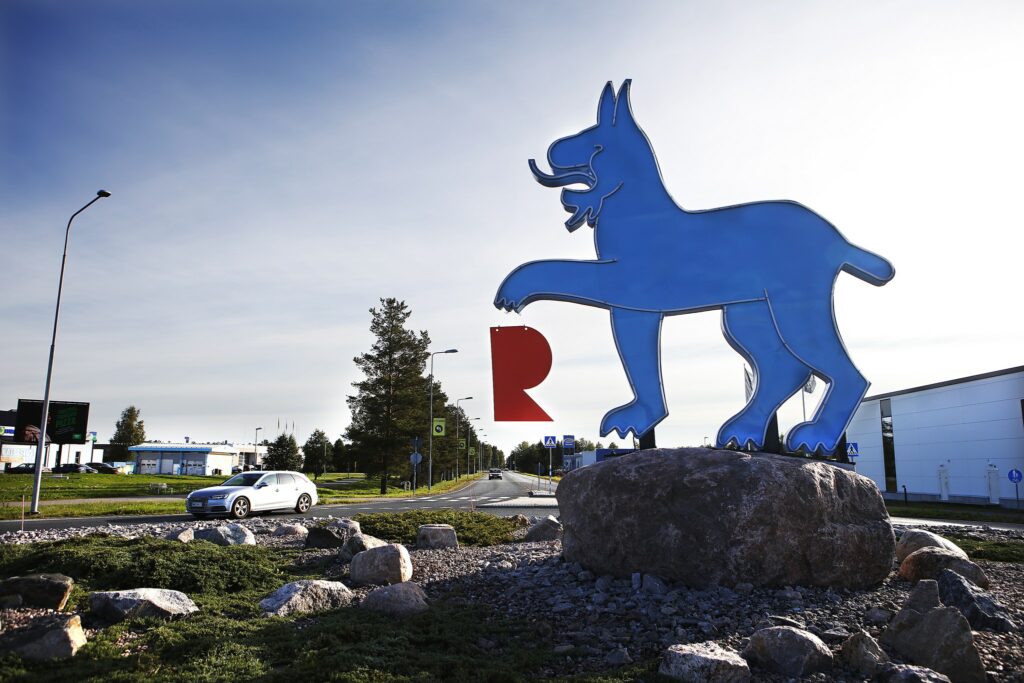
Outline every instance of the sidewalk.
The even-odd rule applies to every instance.
[[[146,502],[154,502],[185,501],[185,495],[165,495],[163,496],[110,497],[48,500],[43,500],[39,501],[41,506],[63,504],[117,503]],[[26,505],[30,502],[30,498],[26,498]],[[18,501],[15,505],[21,505]]]

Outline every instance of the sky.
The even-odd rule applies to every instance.
[[[350,422],[346,401],[360,375],[351,359],[370,348],[369,311],[384,296],[407,302],[413,329],[429,331],[435,350],[460,349],[436,359],[435,374],[451,398],[474,396],[461,404],[490,442],[503,449],[550,434],[597,438],[602,415],[632,398],[603,309],[540,301],[516,315],[492,307],[498,284],[518,264],[544,258],[595,258],[590,227],[568,233],[557,191],[536,184],[526,166],[555,140],[593,124],[601,87],[631,77],[633,113],[655,147],[665,184],[679,205],[692,210],[770,199],[798,200],[830,220],[849,240],[892,261],[897,277],[881,289],[841,273],[834,292],[835,313],[847,348],[875,394],[1023,364],[1020,261],[1024,237],[1019,201],[1024,153],[1024,4],[1015,1],[791,2],[410,2],[8,0],[0,4],[0,244],[0,410],[42,393],[67,218],[103,188],[112,193],[75,219],[69,246],[51,398],[91,402],[90,427],[106,440],[125,406],[137,405],[152,439],[249,442],[258,426],[271,439],[286,421],[301,443],[315,427],[337,438]],[[718,311],[666,318],[662,335],[664,385],[670,416],[656,428],[659,446],[698,445],[744,405],[742,360],[723,340]],[[551,424],[494,422],[488,328],[522,324],[537,328],[552,345],[553,370],[530,395],[555,419]],[[780,411],[783,432],[802,418],[799,397]],[[809,414],[825,389],[821,383],[806,405]]]

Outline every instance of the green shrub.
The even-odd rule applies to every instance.
[[[237,546],[223,547],[205,542],[179,543],[151,537],[128,539],[99,534],[59,541],[33,544],[0,546],[0,577],[36,572],[56,572],[68,575],[88,590],[112,590],[148,587],[172,589],[190,593],[225,592],[277,588],[285,576],[271,551],[260,546]]]
[[[948,538],[962,548],[969,556],[973,560],[979,559],[1003,562],[1024,563],[1024,541],[1003,540],[983,540],[962,536],[951,535]]]
[[[517,525],[509,519],[482,513],[448,509],[440,510],[414,510],[396,513],[371,513],[355,515],[354,519],[360,523],[363,532],[389,541],[410,544],[415,543],[419,526],[425,524],[450,524],[455,528],[460,544],[474,546],[486,546],[509,542],[513,540],[512,534]]]

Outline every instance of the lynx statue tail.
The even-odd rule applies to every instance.
[[[882,257],[850,244],[842,269],[858,278],[877,286],[882,286],[894,277],[895,270],[891,263]]]

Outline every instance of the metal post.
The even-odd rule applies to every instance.
[[[255,428],[254,445],[253,463],[252,464],[253,468],[255,468],[257,464],[258,458],[258,432],[262,430],[262,427]]]
[[[460,438],[459,436],[460,432],[461,419],[460,421],[459,403],[463,400],[472,400],[474,397],[465,397],[456,400],[456,421],[457,431],[456,444],[458,445]],[[457,454],[455,459],[456,467],[456,479],[458,479],[458,468],[459,458]],[[469,476],[469,468],[467,465],[466,475]]]
[[[49,399],[57,329],[63,281],[67,256],[67,249],[71,224],[75,217],[101,198],[109,197],[110,193],[104,190],[98,190],[97,196],[77,211],[70,217],[67,225],[59,281],[58,290],[45,384],[43,404],[41,411],[39,440],[37,445],[36,466],[34,476],[34,485],[30,512],[38,515],[44,453],[46,449],[47,432],[49,413]]]
[[[457,349],[450,349],[443,351],[430,353],[430,371],[429,376],[430,388],[429,411],[430,416],[428,440],[428,492],[432,487],[432,446],[433,424],[433,405],[432,407],[434,381],[433,376],[433,368],[434,356],[440,354],[457,353]]]

